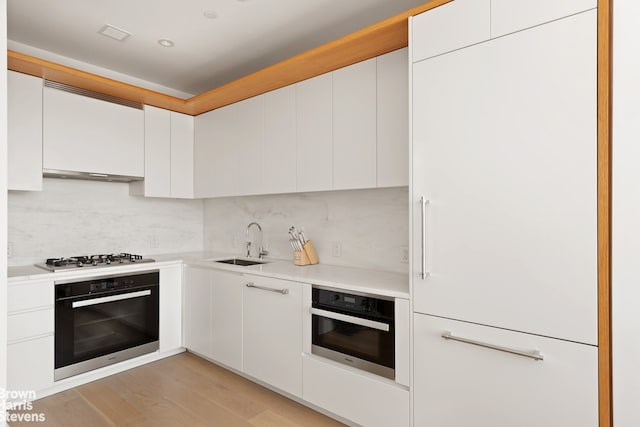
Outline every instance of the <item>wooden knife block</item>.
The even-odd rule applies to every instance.
[[[309,239],[303,246],[303,251],[293,251],[293,263],[300,266],[318,264],[319,260],[316,252],[312,243]]]

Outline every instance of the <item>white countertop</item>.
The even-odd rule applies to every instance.
[[[188,253],[164,254],[148,255],[157,262],[119,266],[96,267],[56,272],[50,272],[32,265],[8,267],[8,284],[15,284],[27,280],[62,280],[108,274],[133,272],[158,268],[177,263],[183,263],[190,266],[203,267],[301,282],[346,290],[406,299],[409,299],[409,276],[405,274],[322,264],[303,266],[295,266],[291,260],[265,259],[266,263],[252,266],[239,266],[215,262],[215,260],[235,257],[227,253],[205,252],[192,252]]]

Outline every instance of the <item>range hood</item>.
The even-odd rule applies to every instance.
[[[69,171],[50,169],[43,169],[43,176],[49,178],[75,179],[86,180],[110,182],[119,182],[128,183],[138,181],[143,181],[145,177],[121,175],[97,173],[85,172]]]

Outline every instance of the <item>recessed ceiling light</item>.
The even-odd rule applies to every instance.
[[[123,41],[129,37],[131,33],[123,29],[114,26],[109,24],[105,24],[98,32],[100,34],[118,41]]]
[[[158,42],[161,46],[166,47],[172,47],[174,46],[174,42],[172,40],[168,39],[159,39]]]
[[[203,13],[204,16],[209,19],[216,19],[218,16],[216,12],[211,10],[205,10]]]

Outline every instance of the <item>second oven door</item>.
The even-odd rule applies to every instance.
[[[334,359],[341,362],[350,361],[348,356],[388,368],[392,372],[395,366],[395,333],[393,323],[374,321],[324,310],[312,309],[312,352],[324,356],[333,357],[322,349],[327,349],[348,357],[340,359]],[[353,365],[371,371],[376,371],[370,366],[358,366],[357,362]]]
[[[55,367],[59,368],[122,350],[157,341],[159,334],[159,290],[157,284],[124,292],[101,294],[94,297],[56,302],[55,355]]]

